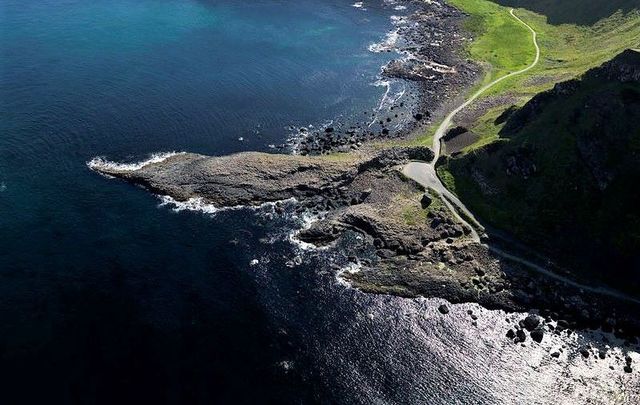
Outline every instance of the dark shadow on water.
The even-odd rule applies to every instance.
[[[145,311],[164,310],[147,301],[145,292],[158,286],[146,280],[133,287],[131,274],[114,262],[101,281],[92,283],[67,278],[55,280],[30,279],[35,291],[52,290],[46,294],[34,294],[32,298],[12,302],[0,299],[3,317],[0,329],[0,402],[8,404],[130,404],[188,403],[192,404],[289,402],[287,398],[304,396],[302,385],[293,375],[284,375],[277,367],[278,353],[263,315],[248,298],[238,299],[231,310],[211,301],[210,297],[187,285],[173,293],[167,314],[156,314],[151,321]],[[237,270],[224,276],[247,277]]]
[[[591,25],[620,11],[626,14],[632,10],[640,8],[640,0],[529,0],[491,0],[494,2],[504,6],[520,8],[524,8],[544,15],[548,17],[548,22],[555,25],[562,24]]]

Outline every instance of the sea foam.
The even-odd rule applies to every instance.
[[[173,156],[185,154],[186,152],[174,152],[160,152],[151,154],[149,158],[140,162],[130,163],[123,163],[111,161],[99,156],[93,158],[87,162],[87,166],[92,170],[101,171],[101,170],[127,172],[138,170],[150,164],[159,163]]]

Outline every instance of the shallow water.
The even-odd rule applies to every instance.
[[[272,209],[218,211],[214,216],[178,211],[143,190],[90,172],[85,162],[96,156],[135,163],[154,151],[188,151],[220,155],[241,150],[265,150],[288,139],[290,126],[314,125],[357,116],[377,108],[386,89],[374,85],[380,68],[393,54],[369,52],[370,45],[385,39],[398,4],[366,1],[361,8],[344,1],[89,0],[0,0],[0,353],[0,394],[6,403],[94,403],[179,403],[334,402],[519,403],[527,399],[544,403],[577,403],[592,395],[606,403],[621,394],[624,400],[637,399],[638,375],[627,376],[605,364],[570,357],[554,363],[538,346],[516,347],[502,338],[508,326],[503,313],[481,310],[478,328],[471,327],[465,305],[455,306],[446,318],[436,313],[437,301],[366,295],[339,283],[327,263],[338,259],[330,252],[299,251],[289,234],[302,220],[273,214]]]

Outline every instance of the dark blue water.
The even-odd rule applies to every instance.
[[[638,374],[623,375],[620,362],[583,358],[576,349],[592,342],[590,335],[574,334],[569,339],[548,334],[542,344],[512,345],[503,334],[524,315],[485,310],[474,304],[453,305],[445,317],[437,309],[443,300],[417,300],[361,293],[337,281],[335,269],[359,246],[355,238],[328,252],[300,251],[288,235],[301,222],[288,212],[281,216],[271,209],[222,211],[212,217],[198,212],[174,212],[144,190],[91,172],[85,163],[97,155],[124,162],[145,159],[150,152],[180,150],[219,155],[242,150],[271,150],[268,145],[283,143],[290,134],[288,127],[354,119],[377,107],[385,89],[373,86],[381,65],[394,55],[369,53],[367,45],[381,40],[391,27],[390,16],[406,12],[373,0],[363,2],[365,10],[339,0],[0,0],[0,404],[47,404],[376,403],[477,404],[638,403]],[[560,359],[550,359],[549,352],[566,347]],[[479,315],[477,327],[471,325],[468,309]],[[611,335],[616,357],[625,357]]]
[[[326,0],[256,1],[172,0],[0,0],[0,403],[199,403],[296,402],[327,397],[326,389],[311,373],[288,371],[287,361],[299,350],[272,319],[275,300],[264,295],[264,281],[248,263],[259,253],[274,255],[272,263],[261,270],[281,281],[280,293],[294,298],[309,281],[300,281],[301,268],[286,268],[290,246],[285,240],[269,246],[261,240],[283,224],[248,211],[223,212],[211,218],[197,213],[174,213],[141,189],[99,176],[87,169],[86,161],[99,154],[115,160],[139,160],[151,152],[181,150],[217,155],[243,150],[269,150],[268,145],[283,143],[289,135],[286,127],[321,123],[375,108],[385,89],[371,85],[389,56],[368,52],[368,45],[385,37],[393,10],[371,1],[365,10],[354,8],[349,1]]]

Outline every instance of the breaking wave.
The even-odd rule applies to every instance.
[[[131,163],[121,163],[108,160],[100,156],[92,158],[91,160],[87,162],[87,166],[92,170],[100,171],[100,170],[125,172],[138,170],[150,164],[159,163],[173,156],[185,154],[186,152],[174,152],[163,152],[151,154],[151,156],[147,159],[139,162]]]

